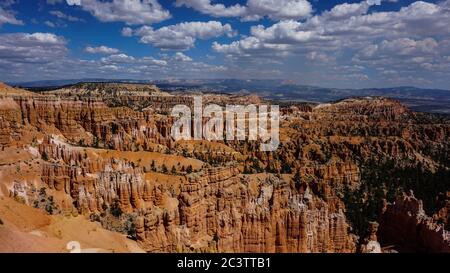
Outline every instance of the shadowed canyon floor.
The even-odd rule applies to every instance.
[[[298,252],[450,252],[450,140],[450,119],[444,116],[413,112],[397,101],[384,98],[351,98],[332,103],[315,105],[302,103],[281,107],[280,146],[275,152],[261,152],[257,141],[174,141],[169,132],[175,119],[167,115],[175,104],[192,105],[192,96],[177,96],[149,85],[106,83],[85,83],[45,92],[34,93],[0,84],[0,252],[67,252],[66,243],[77,240],[86,252]],[[203,93],[204,103],[231,104],[264,103],[255,95],[224,95]],[[394,235],[406,230],[401,238]]]

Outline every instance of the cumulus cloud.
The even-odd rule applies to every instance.
[[[124,28],[121,33],[127,36],[133,35],[141,37],[139,42],[147,43],[159,48],[169,50],[186,50],[195,46],[196,39],[200,39],[205,40],[225,35],[232,37],[235,33],[230,24],[223,24],[217,21],[210,21],[208,22],[186,22],[162,27],[158,29],[154,29],[150,26],[146,26],[133,30],[129,28]]]
[[[358,16],[364,14],[366,14],[370,6],[374,5],[375,2],[366,1],[362,1],[364,2],[350,4],[346,3],[341,4],[334,7],[329,11],[324,12],[321,17],[325,17],[330,18],[336,20],[340,20],[347,19],[353,16]]]
[[[89,46],[85,48],[85,51],[89,53],[96,54],[114,54],[119,52],[119,50],[115,48],[111,48],[103,45],[98,47],[93,47]]]
[[[45,78],[66,75],[73,77],[97,76],[143,78],[181,77],[185,78],[209,76],[247,78],[284,77],[310,84],[335,86],[378,85],[413,84],[430,83],[447,87],[450,76],[450,0],[444,0],[431,2],[417,1],[391,11],[387,9],[375,9],[371,7],[396,0],[371,0],[338,4],[328,10],[314,13],[310,4],[316,1],[290,0],[254,0],[240,1],[241,4],[228,4],[224,1],[202,0],[174,0],[176,6],[191,8],[213,17],[231,17],[246,21],[265,19],[264,23],[253,23],[248,32],[230,42],[224,39],[212,43],[212,49],[219,57],[214,60],[215,65],[198,61],[184,51],[194,47],[201,40],[208,40],[225,36],[236,37],[236,31],[228,24],[217,20],[206,22],[188,22],[158,27],[150,26],[171,16],[156,0],[71,0],[47,0],[48,3],[59,3],[70,4],[73,8],[88,11],[103,22],[122,22],[128,25],[121,29],[123,37],[136,37],[142,43],[146,43],[163,50],[174,50],[170,53],[143,57],[104,46],[93,46],[85,48],[86,52],[100,55],[88,60],[76,59],[67,51],[65,38],[49,33],[32,33],[0,34],[0,74],[3,79],[19,78],[22,74]],[[19,23],[10,7],[2,2],[0,6],[0,24]],[[65,9],[51,14],[56,17],[44,24],[58,26],[58,22],[75,21]]]
[[[164,66],[168,65],[168,62],[165,60],[156,59],[152,57],[145,57],[141,59],[140,62],[141,65],[149,65]]]
[[[158,23],[171,17],[170,12],[164,9],[157,0],[114,0],[110,1],[90,0],[66,0],[67,4],[73,6],[78,6],[90,13],[99,20],[103,22],[124,22],[129,25],[146,24]]]
[[[82,0],[66,0],[67,4],[70,5],[81,5]]]
[[[196,10],[202,13],[210,15],[217,17],[235,17],[244,16],[246,12],[246,7],[238,4],[226,7],[224,4],[212,4],[210,0],[177,0],[175,4],[178,7],[185,6]]]
[[[174,56],[174,60],[179,61],[185,62],[189,62],[193,59],[181,52],[177,52]]]
[[[266,16],[272,20],[293,19],[300,19],[308,17],[312,12],[312,5],[306,0],[248,0],[246,5],[237,4],[228,6],[218,3],[211,3],[214,1],[208,0],[177,0],[175,4],[179,7],[184,6],[194,9],[204,14],[207,14],[216,17],[239,17],[244,21],[251,21],[258,20]]]
[[[135,58],[122,53],[121,54],[117,54],[111,55],[107,57],[101,58],[102,62],[109,63],[131,63],[135,61]]]
[[[261,18],[266,16],[273,20],[294,19],[300,19],[308,17],[312,12],[312,6],[308,1],[304,0],[248,0],[247,5],[247,13],[243,19],[252,20],[252,18]]]
[[[218,66],[196,61],[182,53],[178,52],[172,56],[162,55],[160,60],[153,57],[144,57],[140,58],[129,56],[124,54],[120,55],[115,54],[101,59],[99,63],[104,68],[103,70],[109,69],[110,73],[114,72],[118,74],[113,74],[123,78],[124,75],[134,78],[141,78],[154,79],[171,77],[169,78],[179,78],[181,74],[185,78],[216,77],[227,70],[224,66]],[[91,67],[96,65],[91,63]]]
[[[0,73],[2,81],[13,81],[91,77],[122,78],[127,77],[139,79],[151,79],[172,78],[182,76],[188,78],[215,77],[227,69],[222,66],[218,66],[196,61],[181,52],[176,53],[172,56],[161,55],[159,59],[151,56],[139,57],[133,56],[123,53],[111,53],[116,51],[105,46],[94,47],[88,51],[103,53],[112,52],[98,59],[89,60],[77,59],[68,54],[67,42],[63,37],[50,33],[15,33],[13,34],[0,34]]]
[[[344,77],[342,67],[363,67],[364,71],[357,72],[351,71],[351,75],[360,75],[353,78],[362,81],[370,80],[374,77],[380,76],[383,70],[384,76],[393,74],[384,72],[388,69],[397,71],[398,79],[414,79],[414,75],[431,71],[450,75],[450,66],[444,56],[448,55],[450,35],[450,0],[435,4],[419,1],[415,2],[396,11],[389,11],[369,12],[370,6],[377,3],[373,1],[363,1],[359,3],[337,5],[331,9],[311,17],[303,21],[287,20],[282,20],[270,26],[259,25],[251,27],[250,35],[239,40],[226,44],[214,42],[211,47],[216,52],[225,54],[230,65],[234,65],[249,68],[258,66],[258,62],[265,61],[269,58],[275,61],[280,59],[285,67],[289,67],[287,61],[297,59],[297,64],[304,63],[298,70],[308,67],[305,73],[312,73],[315,65],[329,64],[316,70],[328,75],[332,73],[341,80],[349,79],[349,75]],[[379,75],[369,73],[366,71],[380,71]]]
[[[126,37],[131,37],[133,34],[133,29],[129,28],[130,27],[126,27],[122,29],[121,34]]]
[[[49,33],[15,33],[13,34],[4,34],[0,35],[0,59],[2,59],[4,63],[11,65],[11,67],[21,64],[43,64],[53,62],[66,55],[67,51],[65,38]]]

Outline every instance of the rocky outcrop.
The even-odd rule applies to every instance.
[[[353,252],[356,248],[354,239],[349,233],[342,202],[330,193],[325,201],[317,197],[308,186],[298,190],[290,181],[275,175],[266,175],[261,178],[241,174],[236,167],[213,168],[180,178],[180,184],[167,185],[151,180],[145,179],[141,168],[134,167],[129,163],[117,159],[105,160],[98,157],[96,161],[82,151],[57,142],[46,137],[38,150],[48,158],[42,168],[42,180],[52,189],[70,195],[79,213],[90,214],[104,211],[118,201],[123,212],[138,215],[135,222],[137,238],[145,249],[152,252],[203,251],[228,252]]]
[[[355,98],[347,99],[331,104],[322,104],[314,108],[314,110],[322,112],[332,113],[340,118],[349,118],[364,117],[375,120],[380,119],[392,121],[396,120],[400,120],[412,113],[407,108],[398,101],[385,98],[374,98],[370,97],[368,98]]]
[[[354,252],[355,244],[350,235],[341,203],[324,202],[307,191],[302,194],[291,188],[287,181],[272,175],[266,177],[262,182],[254,184],[249,177],[239,176],[237,168],[228,167],[220,169],[210,169],[202,173],[189,176],[187,183],[181,184],[181,194],[172,206],[163,210],[159,207],[148,210],[144,215],[139,217],[137,223],[138,237],[148,251],[187,251],[250,252]],[[256,189],[252,189],[251,183]]]
[[[42,170],[42,180],[47,184],[49,188],[58,191],[62,191],[71,196],[76,203],[76,207],[80,213],[87,214],[102,211],[111,206],[115,199],[119,200],[122,210],[126,212],[130,212],[134,209],[142,208],[141,201],[144,201],[145,191],[144,174],[141,168],[138,168],[127,162],[116,159],[103,159],[99,157],[88,157],[86,153],[81,150],[72,148],[64,144],[56,144],[50,137],[46,137],[43,142],[39,147],[40,155],[45,155],[46,161],[43,165]]]
[[[450,253],[450,232],[446,230],[442,224],[438,224],[430,217],[426,215],[423,209],[422,201],[418,199],[411,193],[400,195],[393,204],[386,204],[380,217],[380,227],[378,232],[381,242],[387,245],[393,244],[395,248],[405,252],[443,252]]]
[[[450,191],[445,192],[447,193],[442,193],[438,195],[437,202],[438,211],[432,216],[434,220],[443,224],[447,230],[450,230]]]
[[[66,90],[57,90],[51,95],[21,95],[17,94],[0,97],[0,144],[16,153],[16,149],[28,149],[21,164],[35,164],[40,175],[37,179],[45,185],[50,195],[41,199],[40,189],[34,189],[23,181],[14,181],[10,195],[29,204],[57,213],[80,213],[102,223],[104,227],[134,236],[147,251],[156,252],[204,251],[215,252],[356,252],[356,239],[351,233],[342,196],[345,189],[359,189],[366,161],[373,160],[375,165],[390,160],[402,165],[415,166],[420,162],[421,168],[431,172],[448,168],[448,161],[450,126],[448,121],[431,119],[412,113],[396,101],[380,98],[350,99],[335,103],[316,106],[306,104],[282,109],[280,145],[276,152],[259,152],[259,143],[250,141],[224,141],[220,142],[190,141],[173,142],[169,134],[174,119],[165,114],[175,104],[192,104],[192,97],[168,95],[149,87],[105,85],[81,85],[79,94]],[[373,227],[364,244],[365,252],[379,252],[378,240],[386,244],[393,240],[401,240],[397,245],[413,240],[405,249],[425,251],[446,251],[445,245],[439,244],[447,235],[438,223],[448,223],[448,198],[440,197],[438,209],[432,219],[423,216],[423,211],[413,198],[407,197],[386,207],[378,231]],[[175,155],[188,162],[194,158],[204,161],[194,170],[173,162],[168,165],[173,171],[150,165],[153,153],[145,164],[119,156],[123,151],[151,151]],[[261,103],[257,97],[207,95],[202,102],[219,104],[252,102]],[[20,170],[20,163],[15,165],[7,163],[4,168]],[[404,229],[408,231],[396,239],[384,234],[398,234]],[[114,154],[106,157],[102,152]]]
[[[1,102],[6,105],[2,110],[6,113],[1,115],[8,122],[38,128],[64,136],[72,144],[105,147],[118,150],[133,150],[146,149],[154,143],[170,145],[169,131],[166,118],[155,118],[151,113],[134,111],[126,107],[109,108],[101,100],[90,99],[83,101],[72,99],[63,100],[55,97],[47,96],[38,98],[18,97],[14,99],[6,99]]]
[[[3,118],[0,118],[0,145],[5,146],[3,145],[8,145],[12,140],[11,134],[12,134],[11,126],[9,122],[4,120]]]
[[[20,137],[20,133],[17,130],[18,126],[21,122],[21,111],[19,105],[15,102],[13,98],[9,97],[0,97],[0,144],[5,146],[11,144],[12,141]]]

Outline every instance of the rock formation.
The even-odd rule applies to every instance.
[[[307,192],[301,194],[291,188],[287,182],[275,176],[268,176],[261,182],[250,181],[249,177],[238,177],[238,170],[232,167],[221,169],[210,169],[188,177],[188,183],[182,184],[180,198],[172,200],[174,205],[162,211],[160,207],[152,208],[138,218],[138,238],[143,241],[145,248],[151,251],[176,251],[181,250],[225,252],[354,252],[355,243],[349,234],[342,203],[325,202]],[[253,182],[256,189],[252,190],[250,186]]]
[[[258,141],[174,141],[169,134],[174,118],[166,114],[173,105],[181,103],[191,106],[192,96],[173,96],[151,86],[104,84],[81,84],[74,87],[36,94],[8,87],[0,97],[0,144],[5,153],[0,158],[0,192],[24,203],[56,214],[73,215],[81,214],[101,223],[105,228],[126,233],[135,238],[147,252],[356,252],[358,242],[348,216],[343,191],[361,188],[365,163],[372,161],[379,165],[392,159],[399,167],[419,165],[431,174],[448,170],[450,124],[448,120],[411,112],[397,101],[381,98],[359,98],[315,106],[309,104],[289,105],[281,110],[280,146],[276,152],[260,152]],[[373,224],[363,248],[365,252],[380,252],[380,244],[395,244],[397,250],[447,251],[448,232],[443,227],[449,223],[448,193],[438,198],[433,218],[426,217],[418,200],[408,195],[387,206],[381,217],[379,231]],[[204,103],[242,103],[248,100],[257,104],[262,100],[253,96],[209,95],[204,98]],[[406,233],[396,238],[388,237],[407,229]]]
[[[379,236],[382,242],[386,244],[393,244],[401,248],[400,251],[413,252],[431,252],[438,253],[443,252],[450,253],[450,235],[449,231],[445,230],[444,225],[436,223],[432,218],[426,215],[423,209],[422,201],[415,198],[412,192],[398,197],[393,204],[386,204],[380,217],[380,223]]]

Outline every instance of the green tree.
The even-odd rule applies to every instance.
[[[120,202],[118,198],[115,198],[113,201],[113,202],[110,207],[110,212],[114,217],[119,218],[123,213],[123,212],[120,206]]]
[[[168,170],[165,164],[163,164],[161,168],[162,173],[167,173],[168,171]]]
[[[48,161],[49,159],[49,158],[46,152],[44,150],[41,156],[44,161]]]

